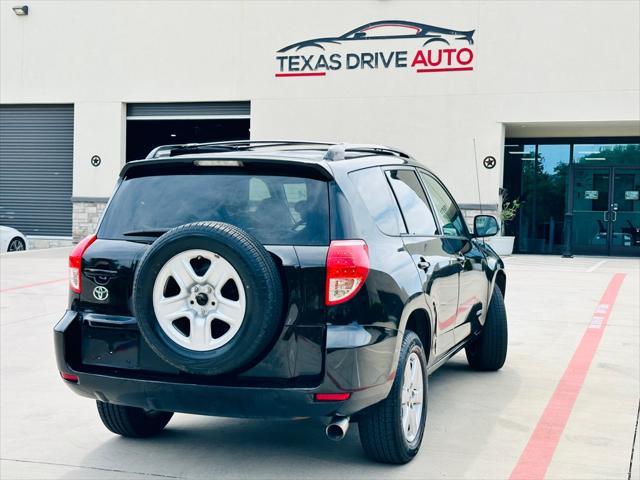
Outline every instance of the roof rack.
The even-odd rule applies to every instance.
[[[329,161],[344,160],[347,152],[357,152],[399,156],[405,158],[410,158],[407,153],[390,147],[368,144],[351,144],[328,142],[306,141],[276,140],[239,140],[233,141],[164,145],[157,147],[148,154],[147,159],[154,159],[192,153],[210,153],[249,150],[254,150],[258,148],[267,148],[276,149],[280,147],[299,146],[309,146],[316,151],[321,149],[317,147],[328,147],[323,158]]]

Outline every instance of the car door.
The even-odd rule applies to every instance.
[[[445,237],[449,242],[460,268],[459,289],[459,298],[454,329],[455,344],[464,340],[472,332],[472,324],[482,313],[487,296],[489,284],[483,268],[485,260],[484,256],[476,244],[472,240],[463,216],[453,198],[441,182],[434,176],[423,170],[419,170],[419,175],[424,184]]]
[[[441,235],[430,204],[414,168],[399,168],[395,167],[384,170],[400,208],[407,233],[403,235],[403,241],[406,249],[411,255],[418,269],[427,301],[433,308],[436,317],[432,320],[435,324],[434,346],[436,358],[450,350],[455,343],[454,331],[458,301],[458,289],[460,264],[457,260],[450,241]]]

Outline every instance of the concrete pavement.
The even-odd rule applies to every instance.
[[[399,467],[371,464],[362,453],[355,424],[341,443],[328,442],[318,421],[261,421],[214,418],[177,414],[160,437],[134,441],[114,436],[101,425],[93,401],[75,396],[58,376],[53,356],[52,327],[63,313],[67,299],[66,269],[68,248],[0,255],[0,478],[116,478],[271,478],[507,479],[518,463],[585,333],[604,292],[616,272],[625,274],[602,337],[549,463],[545,479],[620,479],[639,478],[637,437],[634,463],[630,466],[640,393],[640,260],[514,256],[506,260],[509,278],[506,299],[510,330],[509,353],[505,367],[498,373],[471,372],[462,354],[455,357],[431,377],[427,431],[420,454],[412,463]]]

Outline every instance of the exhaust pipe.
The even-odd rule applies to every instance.
[[[325,431],[327,436],[330,440],[337,441],[342,440],[345,436],[347,432],[349,425],[350,417],[338,416],[334,416],[330,422],[327,426]]]

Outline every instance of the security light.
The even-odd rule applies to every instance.
[[[28,14],[28,10],[29,10],[27,5],[22,5],[24,6],[18,6],[12,7],[12,9],[17,16],[27,16]]]

